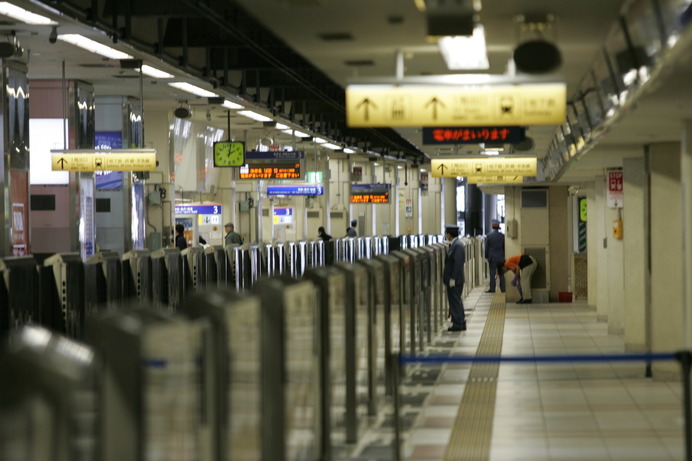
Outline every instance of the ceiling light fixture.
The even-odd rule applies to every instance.
[[[279,130],[283,131],[289,128],[287,125],[280,123],[276,123],[275,128]]]
[[[263,122],[272,120],[271,118],[257,113],[249,110],[243,110],[238,112],[238,115],[241,115],[248,118],[258,121]]]
[[[483,26],[479,24],[474,27],[472,36],[446,36],[439,39],[438,45],[449,70],[484,70],[489,69],[489,64],[487,56],[487,51]]]
[[[107,58],[117,60],[128,59],[132,59],[132,56],[103,44],[78,34],[65,34],[63,35],[58,35],[57,39],[71,44],[93,53],[98,54]]]
[[[356,153],[356,151],[350,148],[344,148],[344,153],[348,154],[352,154]]]
[[[217,96],[215,93],[185,82],[175,82],[167,84],[176,88],[189,93],[202,97],[213,97]]]
[[[17,6],[8,2],[0,2],[0,14],[13,18],[27,24],[38,25],[55,25],[58,24],[49,18],[37,14]]]
[[[327,143],[327,140],[324,139],[319,137],[316,137],[312,140],[317,143],[319,144],[323,144]]]
[[[242,109],[245,107],[244,106],[228,100],[225,100],[222,105],[224,107],[228,109]]]
[[[308,138],[311,136],[310,135],[301,131],[295,130],[288,128],[290,129],[287,129],[283,130],[283,132],[294,136],[300,138]]]
[[[327,142],[322,144],[321,145],[321,146],[332,150],[339,150],[343,149],[339,146],[335,144]]]
[[[149,77],[163,79],[172,78],[176,77],[174,75],[145,64],[141,68],[141,72]]]

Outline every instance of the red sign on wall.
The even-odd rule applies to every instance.
[[[623,174],[622,170],[609,170],[607,179],[608,183],[607,188],[608,186],[607,201],[608,207],[615,208],[622,208],[624,203],[624,189]]]

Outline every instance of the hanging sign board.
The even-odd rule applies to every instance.
[[[300,165],[299,161],[294,163],[282,163],[260,164],[248,164],[239,168],[239,178],[242,179],[263,180],[274,179],[301,179]]]
[[[109,150],[51,150],[51,165],[53,171],[90,172],[99,171],[152,171],[156,169],[156,149],[111,149]]]
[[[511,176],[493,175],[489,175],[487,176],[470,176],[466,177],[467,183],[472,184],[514,184],[523,183],[524,176],[518,175]]]
[[[267,185],[267,196],[309,196],[324,195],[324,187],[320,185],[287,185],[277,186]]]
[[[247,161],[258,160],[299,160],[304,158],[304,151],[248,151],[244,154]]]
[[[540,83],[516,85],[458,85],[438,86],[416,85],[349,85],[346,90],[347,123],[349,127],[410,127],[431,126],[435,127],[458,126],[503,126],[558,125],[564,123],[566,118],[566,85],[562,83]]]
[[[435,159],[431,159],[431,168],[433,177],[450,177],[505,176],[535,176],[537,171],[537,159],[534,157],[494,157],[490,158],[457,158]]]
[[[525,127],[506,126],[504,127],[443,127],[435,128],[423,127],[423,144],[433,145],[450,144],[507,143],[516,143],[525,140]]]
[[[389,203],[389,195],[391,188],[391,184],[351,184],[351,194],[350,203],[371,203],[376,204]]]

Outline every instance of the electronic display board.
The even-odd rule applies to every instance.
[[[389,203],[389,196],[391,185],[389,184],[351,184],[351,194],[350,203],[369,203],[378,204]]]
[[[272,179],[301,179],[300,162],[292,162],[290,163],[253,164],[247,164],[241,167],[240,166],[239,178],[242,179],[265,180]]]

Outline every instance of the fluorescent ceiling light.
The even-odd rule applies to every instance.
[[[290,134],[296,137],[303,138],[308,138],[311,136],[308,134],[297,130],[289,129],[291,128],[283,130],[284,133]]]
[[[316,137],[312,140],[317,143],[319,144],[323,144],[327,143],[327,140],[324,139],[319,137]]]
[[[215,93],[185,82],[173,82],[168,85],[189,93],[202,97],[218,97]]]
[[[244,111],[239,111],[238,114],[251,119],[262,122],[268,121],[272,121],[273,120],[269,117],[265,116],[249,110],[242,110]]]
[[[345,148],[344,151],[344,153],[351,154],[355,153],[356,151],[352,149],[348,148]]]
[[[168,78],[174,78],[174,75],[145,64],[141,69],[142,73],[150,77],[163,79]]]
[[[27,24],[38,25],[56,25],[57,23],[48,18],[19,7],[8,2],[0,2],[0,14],[13,18]]]
[[[288,129],[289,127],[287,125],[280,123],[276,123],[276,124],[275,128],[279,130],[284,131]]]
[[[339,146],[335,144],[327,142],[320,145],[323,147],[327,147],[326,148],[334,150],[338,150],[342,149],[341,146]]]
[[[438,41],[438,45],[449,70],[478,70],[489,69],[483,25],[476,25],[472,36],[449,36],[443,37]]]
[[[227,100],[225,100],[222,105],[224,107],[228,109],[242,109],[245,107],[237,103]]]
[[[66,34],[62,35],[58,35],[58,39],[66,42],[96,54],[98,54],[107,58],[116,60],[127,59],[132,59],[132,56],[103,44],[100,43],[78,34]]]

